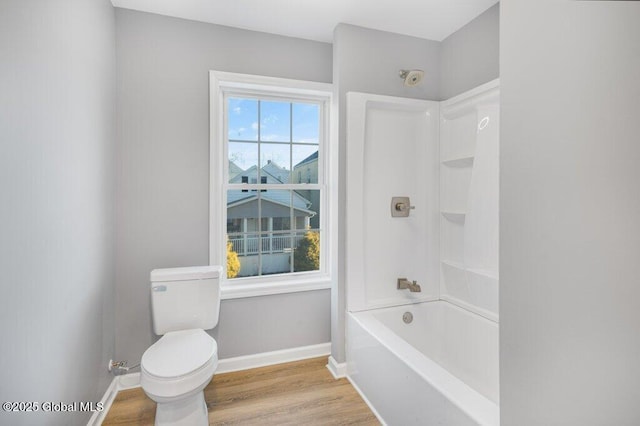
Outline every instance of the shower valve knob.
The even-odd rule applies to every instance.
[[[405,211],[411,209],[415,209],[415,206],[408,205],[404,203],[397,203],[395,207],[397,211]]]
[[[412,206],[409,197],[392,197],[391,208],[391,217],[408,217],[410,210],[415,209],[415,206]]]

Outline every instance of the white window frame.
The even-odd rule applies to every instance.
[[[333,142],[335,129],[329,124],[336,113],[331,110],[332,84],[216,71],[210,71],[210,251],[210,265],[222,265],[225,272],[221,288],[221,299],[228,299],[315,290],[331,288],[337,269],[335,251],[337,247],[336,222],[337,208],[337,187],[333,188],[331,183],[337,184],[337,148]],[[277,275],[238,278],[231,280],[226,280],[226,228],[227,206],[226,200],[228,168],[227,124],[225,98],[230,94],[237,96],[310,100],[320,102],[322,107],[321,138],[318,184],[308,185],[308,189],[316,189],[322,187],[320,203],[320,229],[322,237],[320,248],[321,265],[319,271],[286,273]],[[261,185],[264,189],[289,189],[288,185]],[[249,189],[253,189],[251,184],[243,184]]]

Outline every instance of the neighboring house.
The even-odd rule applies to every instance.
[[[295,165],[293,169],[294,179],[293,183],[318,183],[318,151],[315,152],[303,160],[299,163]]]
[[[318,150],[293,167],[293,183],[318,183]],[[319,191],[302,190],[297,192],[311,202],[310,209],[318,212],[320,204],[320,196]],[[310,224],[311,228],[315,229],[319,229],[319,215],[316,215],[311,219]]]
[[[232,179],[243,172],[244,170],[237,165],[233,162],[229,160],[229,169],[228,173],[229,175],[229,179]]]
[[[316,212],[310,209],[311,202],[295,191],[271,189],[258,192],[254,190],[232,190],[227,193],[227,235],[240,259],[241,267],[238,277],[258,275],[259,264],[258,253],[262,252],[262,275],[286,272],[290,272],[292,267],[291,256],[292,250],[302,238]],[[291,173],[272,162],[270,162],[261,169],[262,183],[275,184],[287,182]],[[229,178],[231,183],[257,183],[258,175],[256,165]],[[228,170],[241,169],[231,161]],[[260,229],[258,219],[259,215],[262,219]]]
[[[275,163],[270,160],[269,159],[267,163],[262,169],[262,171],[267,173],[278,180],[282,183],[290,183],[290,178],[291,174],[290,170],[281,167]]]

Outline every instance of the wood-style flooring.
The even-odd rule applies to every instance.
[[[379,422],[347,379],[335,380],[326,367],[327,357],[323,357],[230,373],[216,374],[210,384],[205,388],[204,393],[209,412],[209,425],[379,425]],[[156,404],[145,395],[141,388],[119,391],[102,425],[153,425],[155,418]]]

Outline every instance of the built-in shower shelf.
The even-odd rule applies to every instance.
[[[465,213],[457,212],[445,211],[441,211],[442,216],[446,218],[448,220],[452,222],[460,223],[464,223],[465,219]]]
[[[452,159],[444,160],[443,159],[442,164],[449,167],[469,167],[473,166],[474,158],[474,156],[463,156],[465,157],[450,158]]]
[[[468,272],[477,275],[495,280],[499,280],[497,274],[487,270],[479,268],[471,268],[466,266],[460,262],[448,260],[442,260],[441,263],[446,266],[462,271]]]
[[[442,260],[441,263],[447,266],[449,266],[457,269],[464,270],[466,269],[463,263],[451,260]]]

